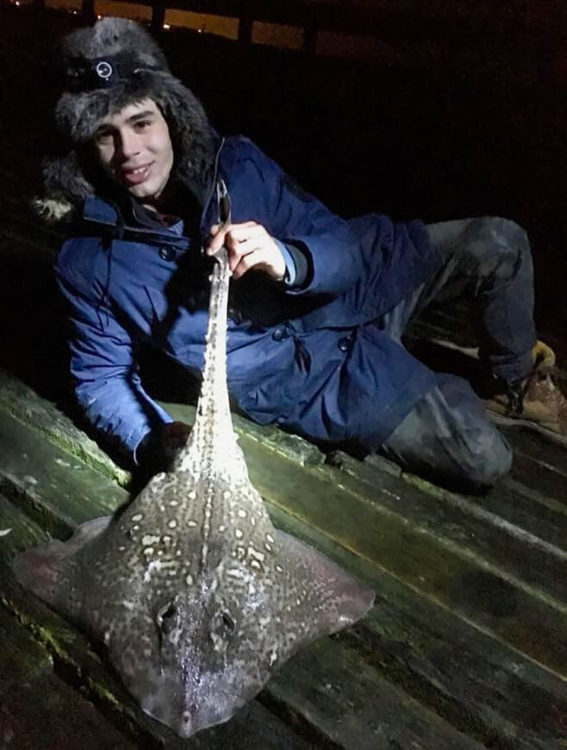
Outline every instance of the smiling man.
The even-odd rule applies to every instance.
[[[211,255],[225,244],[233,274],[227,347],[228,383],[234,402],[243,413],[260,423],[274,422],[321,444],[382,452],[407,468],[453,486],[481,491],[508,471],[512,456],[506,441],[487,418],[482,403],[463,379],[433,372],[404,349],[400,339],[410,319],[434,300],[467,297],[480,324],[480,355],[491,389],[491,407],[560,434],[567,432],[567,405],[552,379],[554,352],[537,340],[532,316],[533,286],[530,248],[524,231],[510,220],[491,218],[469,219],[426,226],[418,221],[398,225],[379,213],[346,222],[304,192],[254,144],[242,137],[219,138],[194,95],[171,74],[162,53],[143,28],[123,19],[102,19],[92,28],[75,31],[63,43],[64,88],[56,108],[56,121],[70,148],[47,162],[44,199],[38,204],[48,218],[69,219],[70,233],[57,259],[56,272],[72,321],[71,366],[77,400],[94,428],[117,443],[135,461],[161,463],[168,449],[186,436],[190,428],[174,421],[143,389],[136,357],[141,346],[157,347],[197,376],[203,363]]]
[[[154,101],[147,99],[141,102],[130,104],[117,114],[109,115],[102,120],[94,135],[94,142],[99,163],[111,178],[128,190],[130,194],[149,207],[156,206],[168,182],[173,163],[173,149],[166,121]]]

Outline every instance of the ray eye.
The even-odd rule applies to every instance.
[[[168,605],[158,612],[157,619],[157,623],[160,628],[162,632],[167,633],[172,629],[174,620],[176,613],[176,609],[172,601]]]
[[[235,628],[235,622],[227,612],[223,612],[221,616],[222,623],[226,630],[232,633]]]

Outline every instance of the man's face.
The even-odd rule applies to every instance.
[[[95,149],[99,163],[108,175],[131,194],[149,206],[157,203],[168,181],[173,164],[173,151],[168,126],[156,103],[149,98],[140,102],[129,105],[117,113],[110,115],[102,120],[94,136]]]

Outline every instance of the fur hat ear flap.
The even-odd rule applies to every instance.
[[[76,211],[76,207],[72,204],[62,195],[57,196],[55,194],[48,198],[36,197],[31,202],[31,206],[35,213],[47,224],[55,224],[64,222],[70,220]]]
[[[94,193],[94,188],[85,177],[84,170],[76,151],[72,150],[63,155],[52,156],[45,159],[42,166],[44,187],[44,196],[36,198],[32,201],[32,206],[38,215],[48,223],[56,223],[70,218],[74,211],[78,209],[84,198]]]
[[[190,90],[173,77],[169,77],[168,85],[163,87],[156,102],[168,124],[176,158],[174,169],[176,178],[192,191],[199,200],[203,199],[214,178],[215,158],[219,143],[219,137],[212,128],[201,104]]]
[[[66,193],[71,203],[79,203],[82,199],[94,193],[94,188],[86,178],[84,172],[84,167],[75,149],[62,156],[54,157],[45,160],[43,168],[44,182],[47,191],[51,193]]]

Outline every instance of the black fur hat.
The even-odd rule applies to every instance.
[[[199,101],[170,71],[163,53],[148,33],[133,21],[120,18],[103,18],[92,27],[75,30],[62,41],[60,63],[64,89],[56,105],[55,118],[60,138],[61,152],[45,160],[44,169],[44,197],[36,201],[36,207],[47,220],[58,220],[67,216],[88,196],[95,192],[92,166],[89,162],[87,146],[101,118],[119,111],[129,104],[150,98],[158,105],[168,124],[175,154],[174,175],[201,200],[212,179],[217,138]]]

